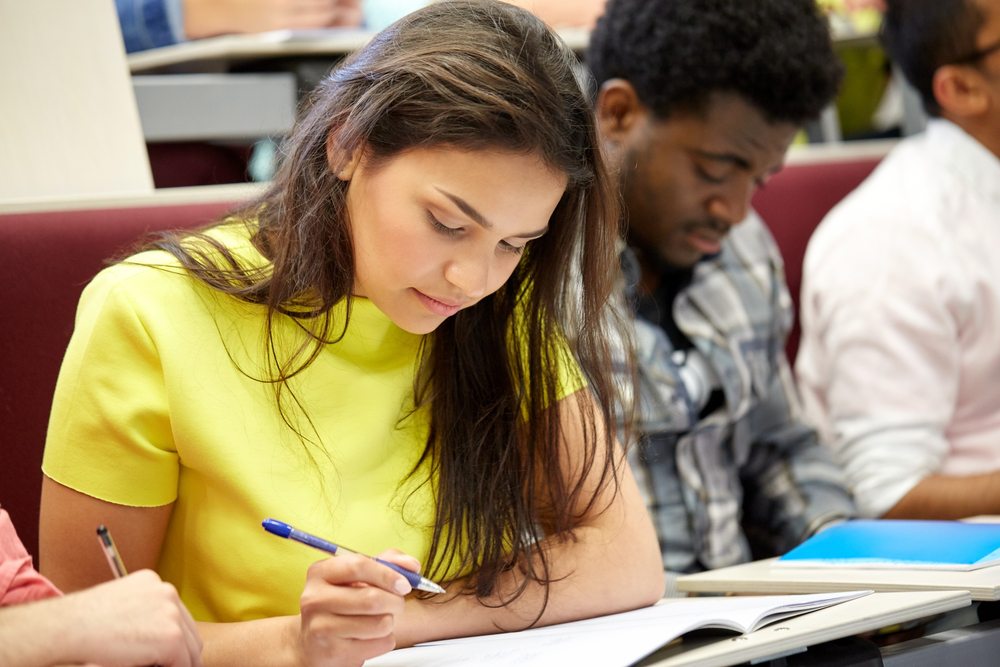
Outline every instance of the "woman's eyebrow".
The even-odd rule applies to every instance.
[[[494,225],[471,205],[462,198],[435,186],[436,190],[445,196],[450,200],[468,217],[481,226],[487,229],[492,229]]]
[[[446,197],[468,217],[478,224],[486,229],[493,229],[494,225],[488,220],[470,204],[462,198],[445,190],[435,186],[436,190]],[[512,235],[513,238],[533,239],[544,235],[548,229],[547,225],[539,230],[525,233]]]

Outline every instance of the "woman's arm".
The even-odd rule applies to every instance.
[[[606,487],[593,505],[594,510],[568,540],[550,536],[545,542],[553,582],[550,586],[548,604],[539,624],[550,624],[631,609],[651,604],[662,596],[665,581],[656,533],[622,454],[617,453],[620,483],[616,494],[612,484]],[[503,629],[520,630],[535,619],[546,593],[541,585],[533,583],[516,602],[503,608],[483,605],[475,597],[448,593],[422,600],[410,595],[405,601],[405,607],[386,621],[397,647],[442,638],[493,633]],[[306,622],[295,616],[242,623],[202,626],[205,665],[294,664],[296,643],[301,643]],[[582,466],[582,420],[573,396],[563,400],[566,407],[563,426],[568,442],[567,471]],[[512,591],[521,582],[515,570],[499,582],[497,600]],[[337,586],[323,586],[323,578],[310,571],[310,580],[319,590],[335,594]],[[598,472],[605,461],[600,456],[591,469]],[[588,480],[591,491],[597,486],[596,473]],[[401,565],[416,569],[416,562],[399,561]],[[456,591],[462,582],[452,582],[451,587]],[[394,644],[386,640],[384,651]],[[343,557],[322,561],[335,563]],[[276,649],[281,646],[287,647],[284,653]],[[308,611],[303,603],[303,619]],[[324,623],[333,616],[323,615]]]
[[[494,609],[469,596],[441,598],[403,600],[393,586],[404,578],[369,559],[340,556],[315,564],[308,574],[300,615],[238,623],[199,625],[205,644],[204,663],[211,666],[242,665],[357,664],[359,656],[370,657],[392,648],[427,640],[523,628],[536,617],[547,591],[535,582],[512,604]],[[616,455],[620,485],[606,484],[573,536],[552,536],[545,541],[551,575],[548,604],[539,622],[549,624],[650,605],[663,594],[663,572],[656,534],[622,453]],[[108,578],[110,574],[93,534],[94,525],[107,523],[119,544],[123,558],[130,567],[148,567],[156,562],[171,508],[131,508],[114,505],[86,496],[46,479],[43,488],[42,519],[42,570],[58,585],[71,590]],[[563,400],[567,477],[583,466],[583,420],[573,395]],[[521,581],[513,570],[498,583],[498,598],[510,593]],[[600,453],[587,480],[589,491],[596,489],[605,458]],[[390,555],[405,567],[416,568],[414,560]],[[60,553],[58,568],[52,555]]]
[[[404,597],[412,588],[400,574],[370,559],[352,554],[317,561],[309,570],[300,602],[300,615],[224,624],[200,623],[198,629],[204,641],[204,665],[279,666],[286,665],[354,665],[393,649],[396,620],[404,611]],[[155,567],[173,505],[151,508],[129,507],[106,502],[80,493],[47,478],[43,482],[41,521],[41,568],[63,590],[78,590],[111,578],[111,571],[97,542],[95,527],[104,522],[115,537],[124,562],[130,569]],[[385,553],[380,556],[409,569],[420,569],[417,560],[398,553]]]
[[[365,660],[390,651],[395,646],[394,631],[398,619],[404,610],[404,596],[412,590],[404,578],[385,566],[363,556],[347,553],[319,561],[310,567],[300,603],[300,615],[234,623],[200,624],[205,643],[204,661],[206,665],[359,665]],[[419,569],[419,563],[413,558],[396,553],[384,553],[379,556],[410,569]]]
[[[616,450],[616,463],[620,482],[616,491],[612,483],[604,488],[580,527],[567,540],[553,535],[544,541],[553,581],[549,586],[547,607],[538,624],[544,625],[627,610],[652,604],[662,596],[664,588],[662,561],[656,533],[623,454]],[[442,605],[437,598],[406,600],[406,610],[397,627],[396,636],[398,646],[444,638],[522,629],[536,617],[546,595],[543,586],[533,582],[513,604],[501,607],[483,605],[474,596],[459,596]],[[582,466],[583,419],[574,396],[562,400],[563,412],[562,426],[567,442],[567,473]],[[503,577],[498,586],[498,599],[516,588],[522,580],[515,568]],[[602,455],[597,457],[588,480],[588,490],[595,489],[599,472],[605,461]],[[597,423],[599,432],[606,425]]]
[[[44,476],[41,497],[39,544],[39,570],[63,591],[70,592],[89,587],[111,579],[113,575],[97,540],[96,529],[99,524],[106,525],[115,539],[125,565],[130,570],[155,569],[172,509],[172,504],[158,507],[135,507],[113,504],[76,491]]]

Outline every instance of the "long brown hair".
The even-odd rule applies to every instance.
[[[539,544],[548,534],[570,539],[584,512],[596,511],[596,493],[582,481],[596,472],[602,489],[617,482],[614,436],[608,322],[604,309],[618,272],[616,245],[620,230],[617,202],[600,156],[593,115],[577,77],[576,58],[537,17],[499,1],[437,2],[396,22],[334,69],[308,98],[302,115],[286,144],[282,165],[268,191],[239,215],[255,224],[254,243],[273,264],[265,272],[244,270],[233,256],[220,267],[218,243],[208,253],[186,236],[163,237],[155,246],[174,254],[193,275],[219,290],[267,307],[267,333],[278,386],[312,362],[325,344],[335,344],[348,322],[332,322],[331,307],[352,295],[354,267],[346,204],[347,184],[336,176],[327,153],[345,161],[360,148],[371,164],[416,148],[495,149],[540,155],[547,164],[568,176],[568,186],[552,216],[547,234],[531,243],[509,281],[495,293],[446,320],[425,340],[414,388],[415,404],[430,410],[430,435],[421,461],[429,461],[436,490],[436,516],[427,569],[432,577],[456,564],[473,573],[467,590],[483,598],[494,593],[498,575],[514,566],[522,569],[524,581],[550,582],[549,565]],[[576,478],[567,480],[558,369],[568,362],[561,353],[567,346],[587,372],[590,390],[574,394],[585,420],[586,462]],[[293,359],[279,359],[270,333],[278,316],[292,316],[309,336]]]

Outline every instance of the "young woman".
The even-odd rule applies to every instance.
[[[150,249],[104,271],[86,288],[57,389],[44,463],[41,539],[41,570],[63,589],[73,590],[108,577],[92,532],[99,522],[109,525],[129,568],[152,567],[175,586],[201,626],[207,664],[357,664],[396,645],[567,620],[649,604],[663,592],[656,536],[614,438],[605,306],[616,272],[617,213],[597,147],[591,111],[576,80],[572,54],[531,14],[501,2],[435,2],[388,28],[331,73],[312,97],[290,140],[279,175],[263,199],[202,234],[165,236]],[[318,552],[265,534],[259,522],[271,516],[364,553],[378,553],[446,585],[444,595],[411,594],[401,575],[373,561],[344,555],[316,562]]]

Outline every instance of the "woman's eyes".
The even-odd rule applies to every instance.
[[[505,241],[501,241],[499,245],[502,251],[518,255],[522,254],[526,246],[515,246]]]
[[[428,219],[434,229],[448,236],[456,236],[462,232],[464,228],[451,228],[441,222],[428,210],[427,215]]]
[[[449,237],[454,237],[458,236],[464,232],[464,227],[453,228],[446,225],[439,220],[428,210],[427,215],[428,220],[433,228],[437,231]],[[523,253],[525,246],[516,246],[506,241],[500,241],[499,246],[503,252],[519,255]]]

